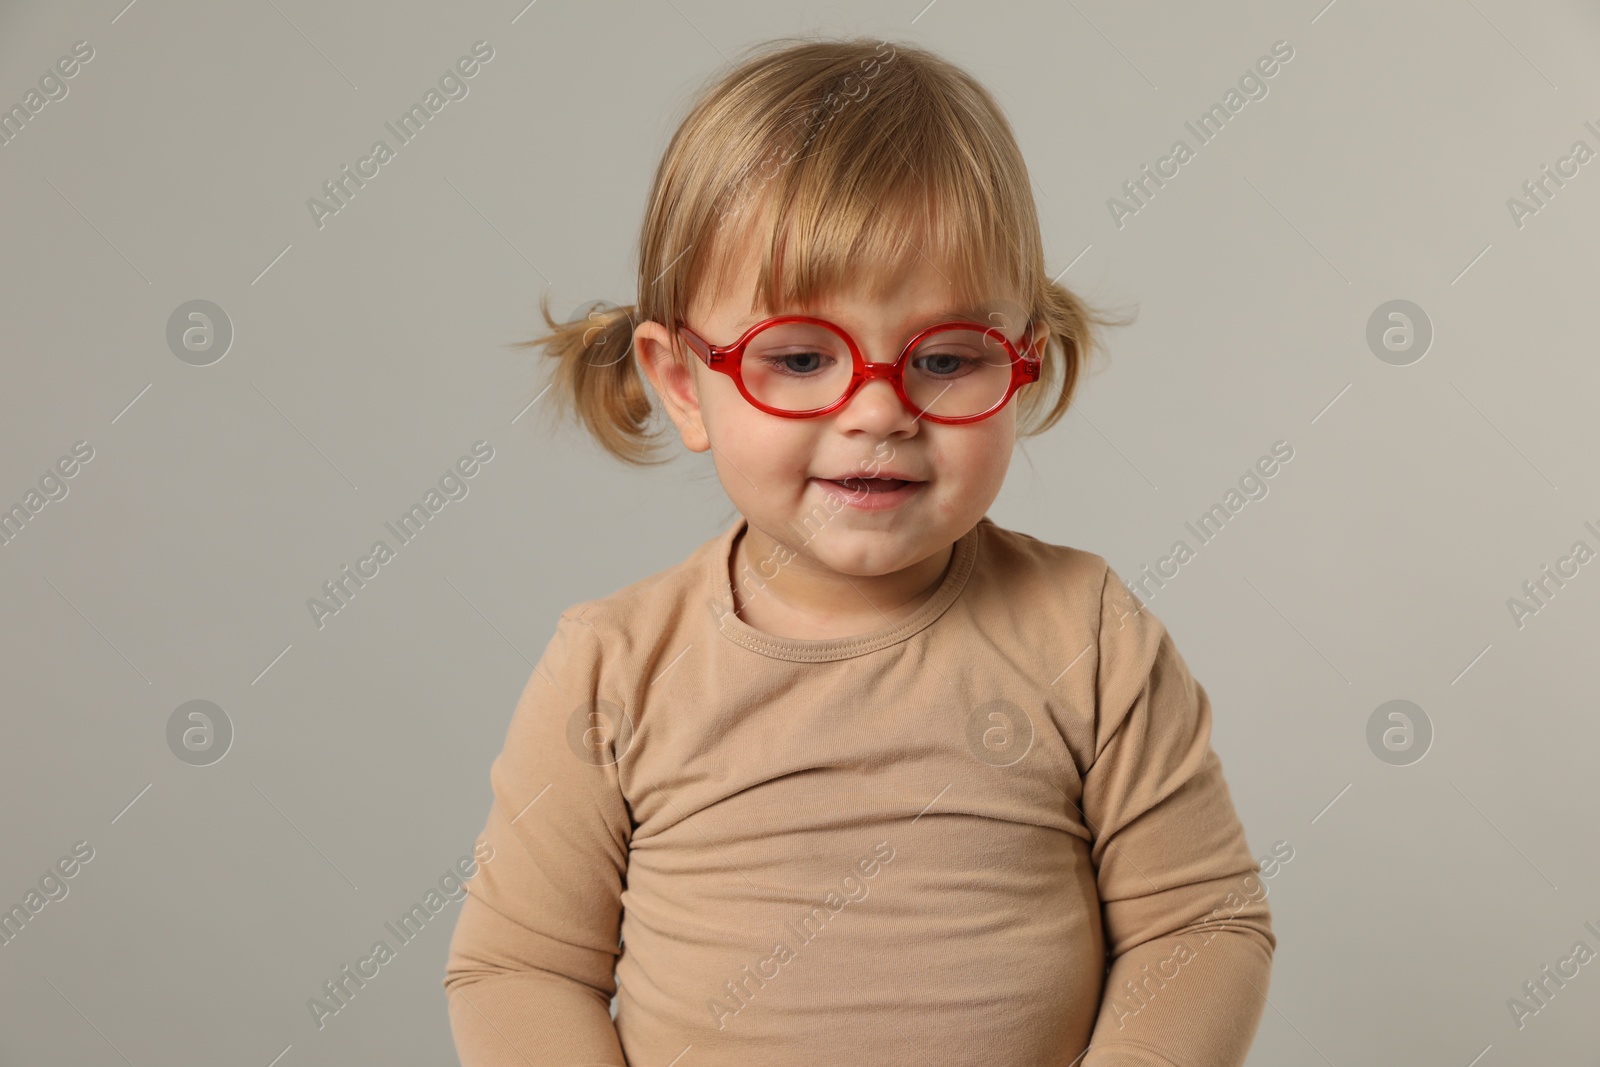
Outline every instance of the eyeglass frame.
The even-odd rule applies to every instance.
[[[736,341],[721,346],[708,342],[684,322],[677,327],[696,354],[710,369],[730,376],[746,401],[761,411],[779,417],[802,419],[821,417],[844,407],[865,383],[879,378],[890,383],[906,408],[921,417],[940,424],[965,424],[989,418],[1003,409],[1022,386],[1039,381],[1043,359],[1025,354],[1034,346],[1034,321],[1029,321],[1019,345],[1014,345],[997,326],[965,320],[948,320],[927,327],[912,336],[893,363],[867,361],[852,335],[841,326],[817,316],[789,314],[768,318],[749,327]],[[755,335],[769,327],[796,322],[814,324],[829,329],[847,343],[854,364],[851,382],[837,400],[825,407],[802,412],[792,412],[773,408],[752,396],[742,378],[742,363],[746,346]],[[966,328],[997,336],[1011,360],[1011,378],[1004,396],[989,409],[970,416],[938,416],[924,410],[911,401],[904,390],[903,371],[909,356],[927,335],[954,328]]]

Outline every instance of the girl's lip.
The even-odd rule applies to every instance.
[[[895,489],[881,492],[868,490],[860,486],[852,487],[832,479],[813,478],[825,491],[837,496],[849,506],[861,510],[873,511],[894,508],[914,498],[927,483],[919,481],[909,481]]]
[[[838,478],[827,478],[821,479],[841,483],[847,482],[853,479],[884,480],[891,480],[913,482],[922,482],[926,479],[918,479],[892,472],[869,476],[854,473]]]
[[[844,478],[820,478],[816,480],[839,486],[850,492],[859,492],[869,487],[864,483],[899,482],[904,483],[900,488],[924,484],[921,480],[884,476],[867,477],[863,476],[851,476]]]

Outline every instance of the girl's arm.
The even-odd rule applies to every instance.
[[[620,897],[626,874],[631,821],[619,784],[608,733],[591,719],[600,683],[598,639],[574,609],[563,615],[513,714],[503,750],[490,772],[494,799],[482,838],[493,846],[493,856],[469,883],[451,942],[444,982],[455,1043],[462,1067],[526,1067],[535,1063],[627,1066],[608,1007],[615,990],[614,967],[619,951]]]
[[[1231,800],[1219,758],[1210,746],[1211,708],[1206,691],[1194,680],[1163,624],[1132,596],[1109,567],[1102,595],[1097,685],[1096,757],[1083,778],[1082,810],[1096,839],[1093,846],[1109,962],[1100,1011],[1082,1067],[1241,1067],[1263,1012],[1275,942],[1266,893]]]

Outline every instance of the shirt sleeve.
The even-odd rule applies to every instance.
[[[491,766],[492,803],[481,841],[493,850],[468,882],[448,953],[444,983],[454,1041],[462,1067],[527,1067],[546,1064],[627,1066],[608,1006],[616,990],[614,967],[620,950],[621,892],[625,882],[632,823],[617,777],[618,709],[601,693],[600,640],[576,607],[563,614],[514,711],[503,749]]]
[[[1210,741],[1211,709],[1206,691],[1192,676],[1164,626],[1108,566],[1101,593],[1095,757],[1083,778],[1082,809],[1091,832],[1109,966],[1097,1019],[1082,1067],[1241,1067],[1263,1013],[1275,941],[1263,883]]]

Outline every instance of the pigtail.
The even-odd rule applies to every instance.
[[[1122,317],[1114,317],[1090,305],[1067,287],[1056,282],[1044,282],[1039,317],[1051,327],[1041,382],[1020,394],[1028,398],[1026,412],[1038,421],[1025,432],[1030,437],[1049,429],[1065,415],[1090,359],[1097,354],[1105,355],[1104,332],[1105,327],[1129,325],[1136,317],[1138,312]]]
[[[550,314],[547,293],[541,296],[540,309],[550,333],[513,344],[513,348],[541,347],[554,362],[547,387],[550,392],[541,406],[555,408],[557,418],[573,419],[582,424],[604,449],[622,462],[642,466],[659,465],[671,459],[657,455],[663,427],[651,425],[654,407],[633,355],[633,331],[638,319],[637,306],[596,301],[578,309],[567,322],[557,322]]]

